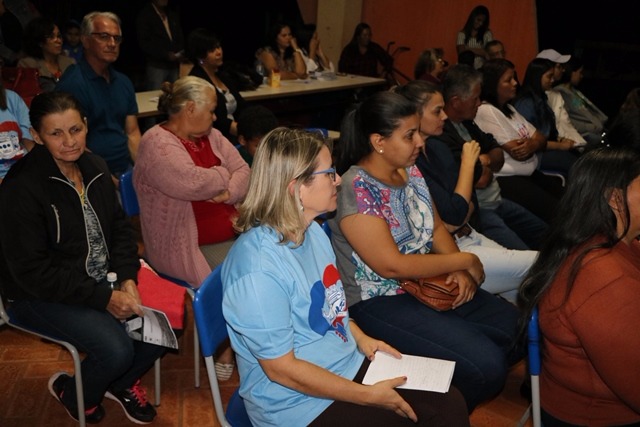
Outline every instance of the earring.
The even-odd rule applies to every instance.
[[[198,59],[198,61],[199,65],[203,65],[204,64],[204,60],[202,59]]]
[[[301,197],[300,199],[299,197],[299,210],[302,212],[304,212],[304,207],[302,201]]]
[[[381,149],[378,151],[380,154],[384,153],[384,151],[385,150]]]

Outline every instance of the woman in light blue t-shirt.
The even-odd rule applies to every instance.
[[[445,394],[395,388],[407,381],[404,377],[391,378],[369,386],[361,383],[370,361],[379,350],[400,357],[400,353],[388,344],[364,334],[350,318],[345,294],[328,237],[314,220],[317,216],[336,209],[337,194],[341,179],[332,166],[331,150],[317,133],[278,128],[266,136],[258,148],[253,164],[249,191],[239,210],[236,228],[242,233],[228,254],[222,269],[223,293],[223,310],[240,373],[240,392],[252,423],[261,426],[318,425],[349,426],[355,423],[370,426],[428,425],[432,426],[469,425],[467,411],[461,394],[454,388]]]

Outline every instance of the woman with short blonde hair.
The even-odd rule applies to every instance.
[[[267,224],[282,235],[281,243],[292,242],[296,245],[300,245],[304,239],[304,233],[307,227],[301,214],[302,208],[300,200],[300,186],[313,179],[312,172],[316,165],[316,159],[323,146],[331,150],[323,138],[310,132],[302,132],[281,127],[274,130],[264,137],[269,142],[271,149],[268,153],[264,150],[258,150],[252,171],[251,185],[244,202],[240,208],[236,228],[240,233],[258,225]],[[259,157],[268,156],[268,160],[257,161]],[[291,188],[286,184],[293,181]]]
[[[222,267],[223,297],[223,314],[229,326],[231,343],[237,355],[241,394],[252,424],[261,426],[320,425],[345,426],[353,424],[353,420],[371,427],[415,425],[468,426],[468,417],[463,398],[454,387],[447,394],[395,389],[406,381],[404,377],[391,378],[372,385],[363,385],[362,380],[370,361],[378,350],[400,358],[398,351],[381,341],[365,335],[350,318],[344,292],[328,237],[314,219],[318,216],[336,209],[338,187],[342,181],[332,165],[331,151],[319,134],[302,130],[278,128],[268,134],[259,146],[254,160],[249,193],[241,206],[237,226],[242,232],[227,256]]]

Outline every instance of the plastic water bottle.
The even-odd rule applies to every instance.
[[[257,60],[255,64],[255,69],[256,73],[260,75],[262,78],[262,82],[264,85],[266,78],[265,73],[265,69],[263,63],[259,60]]]
[[[118,281],[117,274],[118,273],[113,272],[109,272],[107,275],[107,281],[109,284],[111,289],[114,290],[119,290],[120,288]]]
[[[264,66],[261,61],[256,61],[255,68],[256,72],[261,76],[264,77],[265,75],[265,70]]]

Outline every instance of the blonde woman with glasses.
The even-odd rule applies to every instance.
[[[388,344],[364,334],[349,316],[345,294],[328,237],[314,219],[318,216],[336,209],[338,188],[342,180],[332,165],[331,150],[317,133],[278,128],[267,135],[259,146],[253,164],[249,193],[240,208],[236,227],[242,233],[227,256],[222,269],[224,315],[229,327],[232,346],[236,352],[240,377],[240,392],[253,425],[268,426],[311,425],[351,426],[355,422],[369,426],[469,426],[464,400],[455,387],[445,394],[395,388],[407,381],[405,377],[390,378],[372,385],[362,385],[362,379],[370,362],[379,350],[400,358],[399,352]]]

